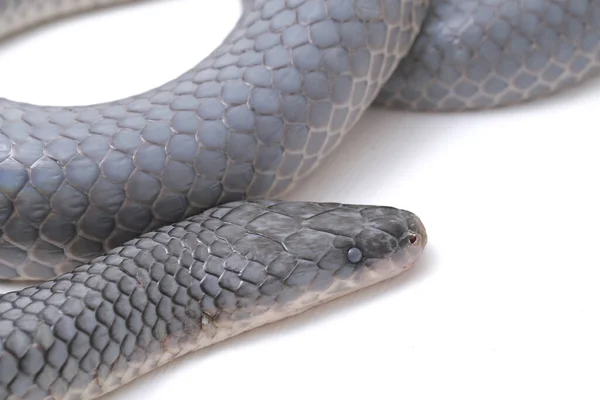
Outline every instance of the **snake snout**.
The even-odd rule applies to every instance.
[[[428,239],[427,231],[425,226],[420,218],[415,214],[409,211],[404,211],[408,227],[408,236],[410,243],[414,246],[423,248],[426,246]]]
[[[421,219],[415,214],[409,211],[402,210],[402,215],[406,221],[407,227],[408,228],[406,234],[402,240],[398,249],[392,258],[395,263],[401,264],[407,266],[414,264],[420,257],[427,243],[428,239],[427,231]]]

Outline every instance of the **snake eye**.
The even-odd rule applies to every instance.
[[[355,264],[361,261],[363,257],[363,253],[360,249],[356,247],[351,247],[347,252],[347,258],[349,262]]]

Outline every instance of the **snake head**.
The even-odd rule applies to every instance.
[[[257,290],[263,304],[274,304],[282,314],[294,313],[303,309],[361,289],[399,274],[413,266],[419,258],[427,242],[426,230],[420,219],[411,212],[390,207],[329,203],[268,201],[264,200],[230,205],[234,210],[228,213],[225,219],[241,226],[247,234],[233,243],[234,251],[245,259],[264,267]]]
[[[419,259],[427,243],[427,233],[422,221],[412,212],[391,207],[356,205],[340,205],[306,220],[304,225],[313,229],[321,235],[326,234],[335,235],[326,254],[317,261],[316,267],[334,270],[332,285],[320,296],[324,298],[337,297],[393,277],[411,268]]]

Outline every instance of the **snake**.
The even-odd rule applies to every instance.
[[[287,201],[278,200],[327,160],[369,107],[416,112],[463,112],[510,106],[552,95],[594,77],[600,68],[600,0],[242,0],[242,12],[235,26],[218,47],[196,65],[162,85],[134,96],[98,104],[70,106],[37,105],[0,98],[0,279],[39,283],[0,296],[0,400],[95,399],[178,357],[265,324],[272,323],[403,273],[416,264],[428,241],[424,224],[413,212],[387,206]],[[0,39],[57,19],[135,0],[0,0]]]

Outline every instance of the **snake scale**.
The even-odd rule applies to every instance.
[[[415,264],[428,239],[422,222],[411,212],[383,206],[274,201],[311,172],[333,151],[370,105],[417,111],[461,111],[504,106],[543,97],[586,80],[600,70],[600,0],[242,0],[243,13],[232,31],[209,56],[175,79],[147,92],[109,103],[70,107],[40,106],[0,98],[0,279],[44,281],[36,285],[0,296],[0,400],[94,399],[179,356],[269,322],[273,322],[401,273]],[[4,37],[63,16],[133,0],[0,0],[0,37]]]

